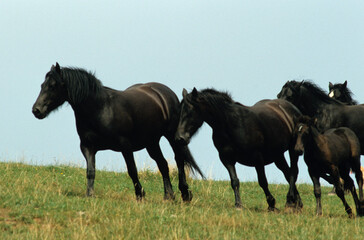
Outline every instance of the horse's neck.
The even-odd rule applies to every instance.
[[[244,121],[244,116],[250,111],[249,108],[239,103],[231,103],[233,110],[234,111],[229,111],[225,109],[205,109],[204,116],[204,120],[212,129],[216,130],[218,129],[224,131],[228,128],[232,128],[235,124],[235,121]]]
[[[324,143],[325,142],[324,137],[317,129],[316,127],[312,127],[311,125],[310,130],[309,139],[306,141],[307,149],[309,155],[312,154],[316,155],[317,153],[317,152],[321,151],[321,148]]]
[[[321,114],[324,110],[331,109],[333,105],[334,106],[339,106],[333,103],[328,103],[324,101],[323,101],[318,97],[310,94],[305,97],[300,99],[300,103],[303,107],[301,110],[303,114],[307,115],[311,117],[317,116],[317,115]]]
[[[100,92],[96,95],[89,94],[89,96],[79,103],[74,103],[70,101],[68,101],[73,109],[75,113],[76,117],[80,116],[84,117],[93,116],[95,113],[100,111],[104,107],[106,102],[105,100],[107,97],[107,93],[108,89],[104,87],[103,88],[101,92]]]

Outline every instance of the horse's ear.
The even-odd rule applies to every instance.
[[[332,89],[333,87],[333,85],[330,81],[329,83],[329,89]]]
[[[61,74],[60,64],[59,66],[58,62],[56,62],[56,64],[55,69],[57,73]]]
[[[183,99],[185,99],[188,93],[186,89],[184,87],[182,93]]]
[[[343,84],[343,88],[346,88],[347,86],[347,80],[345,80],[345,82]]]
[[[198,92],[196,88],[194,87],[192,91],[192,96],[193,98],[197,98],[198,96]]]

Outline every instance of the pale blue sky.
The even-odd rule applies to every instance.
[[[235,100],[249,106],[262,99],[275,97],[285,82],[292,79],[310,79],[326,90],[329,82],[342,82],[346,79],[358,102],[364,102],[364,1],[337,1],[327,0],[291,1],[287,0],[235,1],[195,0],[173,1],[98,1],[94,0],[68,1],[39,0],[35,1],[1,0],[0,5],[0,107],[1,111],[0,128],[0,161],[22,161],[35,164],[71,163],[85,168],[85,162],[79,149],[79,140],[76,132],[72,108],[67,104],[44,120],[37,120],[31,113],[31,107],[37,96],[46,73],[57,60],[61,66],[81,67],[95,72],[104,85],[117,89],[124,89],[135,83],[155,81],[168,85],[180,98],[183,87],[188,89],[212,87],[230,92]],[[221,163],[212,142],[210,128],[205,124],[200,132],[192,140],[190,147],[194,156],[206,175],[215,179],[228,179],[227,171]],[[121,154],[105,151],[97,155],[96,169],[125,170],[125,164]],[[255,168],[238,167],[238,174],[241,181],[256,180]],[[138,166],[155,168],[155,162],[151,161],[144,150],[135,154]],[[285,182],[282,174],[272,165],[266,168],[269,182]],[[300,158],[300,173],[299,182],[310,182],[305,165]],[[174,164],[173,153],[164,139],[161,146],[165,156]]]

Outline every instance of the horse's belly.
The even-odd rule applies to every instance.
[[[269,156],[268,157],[260,154],[247,154],[241,153],[237,159],[235,160],[239,163],[248,166],[255,167],[257,163],[258,163],[262,160],[258,159],[259,155],[262,156],[264,165],[268,165],[274,162],[276,158],[273,155]]]

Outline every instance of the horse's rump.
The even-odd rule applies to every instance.
[[[257,114],[260,124],[259,124],[264,134],[265,144],[266,147],[274,151],[280,152],[288,150],[288,147],[291,141],[296,119],[301,115],[298,109],[288,102],[284,100],[262,100],[255,104],[255,105],[250,109]]]

